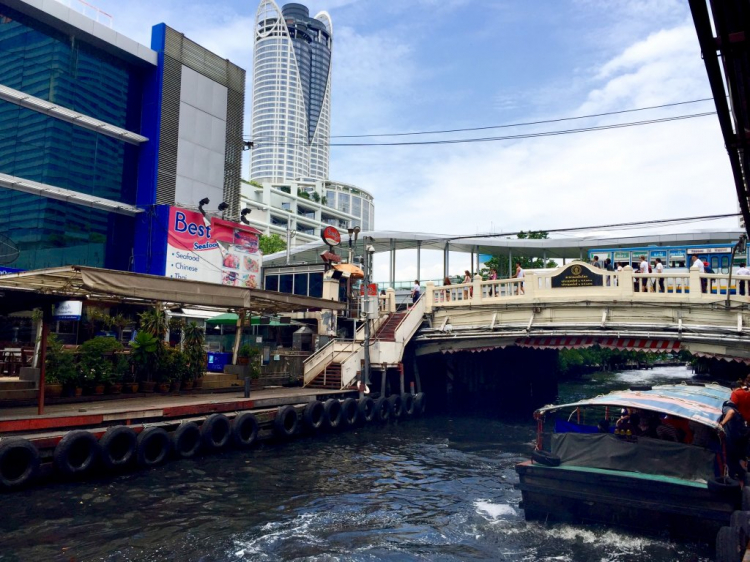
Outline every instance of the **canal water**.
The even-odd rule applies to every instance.
[[[299,439],[287,444],[266,444],[249,452],[233,451],[195,461],[176,461],[158,469],[88,482],[57,484],[13,494],[0,495],[0,561],[171,561],[180,562],[441,560],[544,561],[709,561],[710,553],[706,545],[671,541],[658,537],[645,537],[602,527],[526,523],[519,508],[520,494],[513,486],[517,479],[513,466],[530,455],[536,430],[532,418],[432,416],[385,427],[369,427],[352,432]],[[584,380],[560,385],[561,402],[636,384],[678,382],[692,375],[683,367],[665,367],[652,370],[593,374]]]

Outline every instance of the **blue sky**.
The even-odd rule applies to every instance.
[[[536,0],[532,2],[449,0],[317,0],[306,2],[312,13],[328,10],[334,25],[332,135],[343,135],[476,127],[607,112],[711,97],[687,2],[680,0]],[[733,212],[737,209],[730,169],[715,115],[664,124],[582,134],[500,142],[413,147],[333,148],[330,178],[361,186],[376,197],[377,229],[465,234],[588,225]],[[175,0],[97,0],[96,5],[113,16],[113,28],[148,45],[151,25],[162,21],[252,73],[252,27],[258,2]],[[714,110],[711,101],[685,106],[564,123],[466,133],[463,137],[514,134],[610,124]],[[423,278],[440,278],[440,258],[423,257]],[[399,259],[399,279],[416,276],[412,258]],[[737,227],[736,219],[677,228]],[[378,277],[386,278],[386,264],[375,263]],[[450,259],[457,271],[464,269],[462,258]],[[460,138],[461,133],[421,139]]]

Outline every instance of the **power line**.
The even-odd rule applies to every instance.
[[[508,140],[514,140],[555,136],[610,130],[698,118],[717,114],[716,111],[631,122],[573,129],[502,136],[461,139],[448,139],[429,141],[414,141],[371,143],[328,143],[328,147],[349,147],[394,146],[439,145],[448,144],[462,144],[484,142],[494,142]],[[271,147],[296,146],[302,143],[294,141],[282,143],[268,142],[256,139],[254,148]],[[325,146],[325,142],[318,145]]]
[[[437,134],[474,131],[497,129],[553,123],[599,117],[644,111],[697,103],[708,101],[713,101],[713,98],[703,98],[694,100],[630,109],[579,116],[566,117],[544,120],[488,126],[427,131],[372,134],[344,135],[333,135],[329,138],[364,138],[387,137]]]

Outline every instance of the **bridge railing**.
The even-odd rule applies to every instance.
[[[562,267],[543,272],[530,272],[522,279],[502,279],[485,281],[479,275],[475,276],[473,282],[446,286],[436,286],[431,282],[426,283],[425,300],[425,312],[430,313],[433,308],[464,307],[511,302],[522,302],[555,297],[594,300],[619,299],[650,300],[659,299],[676,299],[691,302],[716,302],[717,298],[726,298],[727,292],[731,301],[750,302],[750,277],[734,275],[730,281],[728,274],[705,274],[696,269],[655,273],[636,273],[628,266],[623,271],[610,272],[595,268],[583,262],[575,262]],[[579,276],[580,285],[575,287],[576,279],[568,277],[561,286],[560,275],[572,265],[579,265],[583,274]],[[586,279],[594,279],[595,283],[588,285]]]

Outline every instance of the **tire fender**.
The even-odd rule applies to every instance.
[[[237,415],[234,419],[232,425],[232,435],[235,446],[243,448],[247,448],[253,446],[257,440],[259,428],[259,424],[255,415],[250,412],[244,412]]]
[[[386,397],[382,396],[375,400],[374,407],[374,419],[382,423],[387,423],[391,416],[391,404]]]
[[[307,428],[313,431],[319,430],[323,426],[325,415],[324,406],[322,402],[318,400],[311,401],[304,407],[303,418],[304,422]]]
[[[409,417],[413,416],[415,413],[415,405],[414,396],[409,393],[405,393],[401,395],[402,403],[402,413]]]
[[[75,430],[67,433],[56,446],[53,456],[55,468],[63,475],[70,476],[83,474],[91,470],[95,465],[99,459],[101,450],[98,442],[94,435],[84,430]]]
[[[716,542],[716,562],[740,562],[744,553],[744,545],[742,542],[742,529],[735,527],[721,527],[717,533]]]
[[[358,400],[358,409],[360,413],[360,419],[364,421],[365,423],[369,423],[373,421],[375,414],[374,408],[375,404],[372,398],[366,396]]]
[[[334,430],[340,426],[342,417],[342,410],[341,403],[338,399],[330,398],[324,404],[324,409],[325,413],[324,422],[327,429]]]
[[[19,488],[30,483],[38,477],[40,466],[40,456],[36,446],[24,439],[13,438],[0,442],[0,488],[9,489]]]
[[[422,392],[418,392],[414,397],[414,410],[416,415],[423,415],[426,410],[426,395]]]
[[[402,414],[402,407],[403,405],[401,397],[399,394],[395,394],[388,397],[388,400],[391,406],[391,417],[395,420],[400,418]]]
[[[210,451],[217,451],[223,449],[228,443],[231,437],[231,424],[228,418],[222,414],[212,414],[206,418],[200,428],[202,442],[205,448]]]
[[[138,436],[137,462],[139,466],[147,468],[157,466],[165,461],[171,449],[171,441],[168,433],[162,427],[147,427],[142,430]]]
[[[707,487],[710,493],[718,497],[726,498],[737,497],[739,502],[739,500],[741,489],[740,482],[730,477],[715,477],[707,481]]]
[[[132,428],[125,426],[116,426],[108,429],[105,433],[99,440],[99,445],[101,449],[101,460],[105,468],[111,471],[125,468],[131,465],[135,461],[137,448],[137,435]]]
[[[194,422],[188,422],[180,425],[171,435],[171,440],[172,448],[176,456],[180,458],[193,458],[199,453],[202,441],[200,427]]]
[[[279,407],[274,421],[274,430],[277,435],[284,438],[292,437],[296,433],[298,422],[298,416],[294,407],[290,405]]]
[[[343,426],[351,427],[355,426],[359,420],[359,411],[357,401],[356,399],[350,397],[345,399],[341,404]]]

